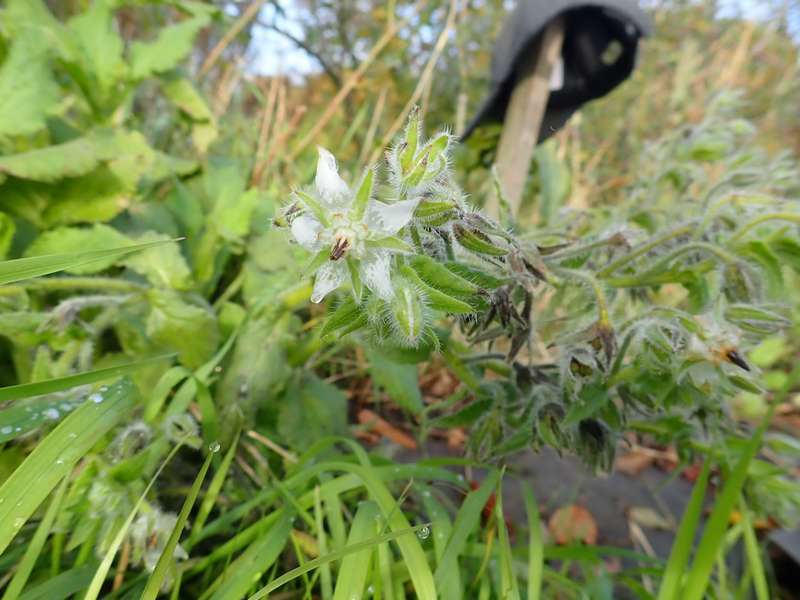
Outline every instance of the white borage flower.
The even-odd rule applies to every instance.
[[[316,279],[311,298],[312,302],[319,303],[328,294],[344,283],[349,277],[356,300],[360,302],[364,285],[383,300],[392,299],[391,264],[393,254],[414,252],[412,248],[397,235],[411,220],[419,198],[387,204],[372,198],[374,170],[368,169],[356,191],[352,192],[339,175],[334,156],[328,151],[320,147],[314,188],[312,192],[295,191],[296,198],[306,211],[292,220],[291,233],[297,243],[316,254],[312,266],[316,268]]]

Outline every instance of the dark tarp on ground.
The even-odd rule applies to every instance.
[[[533,52],[547,26],[556,18],[563,15],[565,22],[565,34],[562,55],[564,67],[563,86],[550,94],[539,137],[540,143],[563,126],[572,114],[588,101],[604,96],[629,77],[634,68],[639,39],[651,33],[650,19],[638,6],[636,0],[520,0],[516,8],[507,18],[496,42],[492,58],[490,93],[462,136],[464,140],[481,124],[488,122],[502,122],[515,84],[518,61]],[[604,53],[614,41],[618,42],[621,50],[616,61],[606,65],[602,59]]]

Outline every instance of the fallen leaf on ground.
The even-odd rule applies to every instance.
[[[394,426],[369,409],[362,409],[358,414],[358,419],[359,423],[368,426],[371,431],[375,432],[405,448],[411,450],[417,450],[417,441],[409,435]]]
[[[591,545],[597,544],[598,530],[595,520],[587,509],[578,505],[567,505],[556,510],[550,518],[548,524],[549,531],[557,544],[564,545],[576,542],[580,542]]]
[[[615,462],[615,469],[618,471],[630,476],[637,476],[655,462],[655,457],[648,453],[644,453],[637,450],[633,450],[622,455],[618,456]]]

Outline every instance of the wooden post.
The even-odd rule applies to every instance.
[[[529,56],[518,65],[517,80],[506,113],[496,159],[496,166],[500,182],[513,214],[517,213],[533,154],[536,145],[549,96],[552,71],[560,56],[564,37],[564,23],[562,17],[550,23],[542,35],[540,43]],[[486,205],[487,212],[494,217],[499,216],[499,201],[493,191]]]

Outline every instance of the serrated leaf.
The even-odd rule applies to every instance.
[[[390,400],[413,414],[417,414],[423,409],[422,397],[419,387],[417,369],[415,365],[397,363],[386,356],[381,352],[371,347],[368,351],[368,357],[370,361],[370,372],[374,383],[378,386],[388,395]]]
[[[147,334],[153,342],[178,352],[180,362],[190,368],[198,368],[213,356],[219,342],[219,334],[217,321],[210,307],[200,302],[190,303],[175,291],[164,289],[154,289],[149,291],[147,296],[150,303],[150,313],[147,319]]]
[[[47,65],[46,47],[28,30],[25,35],[17,35],[5,60],[0,68],[0,135],[22,135],[35,133],[45,127],[45,119],[57,103],[59,94],[58,86]]]
[[[26,250],[25,256],[34,256],[65,253],[76,253],[88,248],[99,250],[118,248],[132,244],[131,240],[110,226],[99,224],[87,228],[69,227],[61,227],[42,233]],[[116,263],[119,257],[115,255],[111,255],[106,258],[87,264],[79,265],[65,269],[67,273],[81,275],[94,274],[102,271]],[[168,241],[166,237],[158,241]],[[145,240],[151,242],[157,240]]]
[[[155,287],[165,287],[180,290],[189,289],[192,285],[192,276],[189,268],[178,244],[171,244],[154,247],[143,251],[124,260],[122,264],[146,277]],[[148,232],[135,241],[142,242],[151,242],[167,240],[169,236]]]
[[[259,201],[260,195],[259,190],[252,188],[239,195],[226,201],[222,198],[218,199],[211,216],[210,221],[221,236],[228,241],[238,241],[247,235],[250,229],[254,211]]]
[[[169,26],[160,30],[157,39],[148,43],[138,41],[131,44],[130,57],[131,69],[133,78],[139,80],[154,74],[164,73],[176,67],[188,56],[192,49],[196,35],[209,21],[208,16],[200,15],[185,20],[177,24]]]
[[[97,139],[94,135],[87,135],[67,142],[18,154],[0,157],[0,172],[24,179],[43,182],[53,182],[66,177],[75,177],[87,174],[97,167],[100,160],[107,157]]]

